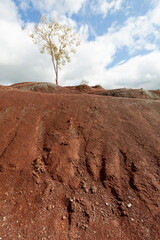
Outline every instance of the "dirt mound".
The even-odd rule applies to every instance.
[[[160,99],[160,92],[159,90],[155,91],[152,91],[140,89],[124,89],[126,88],[122,89],[108,90],[103,91],[105,90],[98,91],[97,94],[105,96],[122,97],[128,98],[132,98],[149,99],[156,99],[154,100]]]
[[[105,96],[99,95],[97,91],[105,91],[97,88],[80,92],[74,89],[62,88],[65,94],[35,92],[16,89],[12,87],[0,87],[0,201],[0,239],[6,239],[45,240],[49,239],[60,240],[115,240],[119,239],[132,240],[160,240],[160,235],[160,151],[160,100]],[[95,91],[94,95],[89,93]]]
[[[70,91],[66,89],[49,82],[25,82],[23,83],[17,83],[10,86],[13,88],[19,89],[21,90],[37,92],[48,93],[58,93],[58,94],[66,92],[64,93],[70,93]]]
[[[140,89],[128,89],[124,88],[120,89],[108,90],[103,89],[100,85],[90,86],[83,84],[76,86],[68,87],[64,87],[56,86],[55,84],[47,82],[26,82],[22,83],[18,83],[11,85],[12,88],[21,89],[19,90],[38,92],[44,93],[71,94],[91,94],[105,96],[119,97],[130,98],[150,99],[154,99],[156,100],[160,99],[160,90],[153,91]]]

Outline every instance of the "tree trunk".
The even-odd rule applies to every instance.
[[[56,84],[58,87],[58,69],[56,72]]]
[[[59,65],[55,64],[53,53],[52,55],[52,61],[55,72],[56,76],[56,84],[58,87],[58,66]]]

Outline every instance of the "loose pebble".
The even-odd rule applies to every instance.
[[[129,208],[133,205],[130,203],[126,206]]]

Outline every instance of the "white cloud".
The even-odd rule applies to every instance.
[[[20,8],[24,11],[26,11],[30,8],[29,3],[30,2],[28,2],[24,0],[25,1],[21,1],[20,4]]]
[[[159,0],[147,0],[149,4],[153,7],[157,7],[155,6],[159,5]]]
[[[160,38],[157,28],[160,24],[158,16],[156,13],[160,10],[158,6],[157,8],[149,12],[146,16],[134,17],[129,18],[124,24],[123,26],[113,26],[105,35],[98,37],[92,42],[84,42],[80,48],[77,55],[73,60],[69,67],[65,67],[62,75],[65,85],[73,85],[75,81],[75,75],[78,84],[82,79],[87,80],[92,85],[97,84],[101,84],[105,87],[109,88],[109,87],[113,88],[117,86],[120,87],[126,86],[127,87],[134,87],[139,86],[149,88],[158,88],[159,86],[160,73],[158,61],[159,54],[157,45],[156,44],[156,39]],[[124,48],[122,47],[126,47],[131,55],[136,52],[145,50],[154,51],[154,52],[144,56],[140,56],[132,58],[126,63],[124,63],[109,70],[106,69],[106,66],[110,64],[113,60],[116,55],[118,49]],[[148,77],[153,75],[153,81]],[[150,35],[154,39],[150,40]],[[149,67],[146,65],[149,64]]]
[[[10,0],[6,0],[4,1],[0,1],[0,21],[3,22],[3,21],[8,22],[15,22],[17,21],[18,11],[17,7],[15,6],[14,2],[13,2]]]
[[[150,50],[155,48],[155,44],[152,44],[153,40],[151,42],[149,38],[152,34],[153,38],[155,38],[156,38],[159,33],[158,34],[157,29],[153,23],[151,18],[147,15],[146,16],[134,17],[130,17],[122,26],[114,27],[116,26],[111,27],[106,35],[107,37],[113,41],[117,48],[122,48],[120,47],[126,46],[130,52],[135,52],[136,50],[147,49],[145,50]]]
[[[87,40],[89,36],[89,27],[86,23],[85,25],[82,25],[79,30],[79,33],[81,37],[81,39],[87,41]]]
[[[109,12],[113,12],[112,13],[116,11],[121,9],[122,7],[122,3],[123,5],[124,0],[110,0],[112,1],[108,0],[97,0],[92,4],[92,8],[95,13],[99,14],[103,14],[104,17],[106,17],[106,16]]]
[[[150,10],[148,14],[147,13],[149,21],[151,21],[151,23],[156,25],[160,26],[160,15],[159,17],[160,9],[160,2],[158,1],[155,7],[151,10]]]
[[[78,49],[77,54],[72,58],[72,62],[64,67],[61,72],[64,86],[65,85],[74,85],[75,83],[79,84],[82,80],[83,79],[87,80],[90,84],[96,84],[97,80],[100,81],[99,75],[104,73],[104,71],[106,64],[109,64],[112,60],[112,56],[114,55],[115,51],[114,45],[110,42],[105,42],[103,38],[99,37],[96,41],[88,42],[84,41]]]
[[[127,62],[121,65],[118,65],[107,71],[106,71],[102,81],[103,86],[107,88],[122,88],[120,87],[135,88],[156,89],[158,89],[160,85],[160,52],[156,51],[149,54],[142,56],[137,56],[131,59]],[[105,79],[109,79],[106,82]]]
[[[130,53],[134,53],[135,51],[144,49],[147,50],[155,50],[157,47],[157,42],[160,38],[160,31],[156,29],[158,28],[156,27],[160,27],[160,20],[159,16],[160,8],[160,3],[156,8],[151,11],[148,12],[147,15],[143,16],[135,17],[131,17],[124,23],[122,27],[118,27],[114,26],[109,29],[108,37],[109,35],[112,40],[118,48],[125,46],[127,47]]]
[[[50,13],[54,12],[55,14],[55,12],[61,15],[67,13],[71,15],[74,13],[76,13],[80,10],[82,6],[86,1],[86,0],[51,0],[24,0],[27,4],[31,2],[34,8],[42,13],[47,13],[53,15]]]

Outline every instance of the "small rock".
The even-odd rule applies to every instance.
[[[130,203],[126,206],[129,208],[133,205]]]
[[[85,192],[88,193],[89,190],[88,189],[87,185],[85,181],[82,181],[81,184],[82,190],[83,188]]]
[[[52,207],[52,205],[49,205],[45,208],[48,210],[52,210],[53,205]]]
[[[82,188],[86,188],[87,186],[85,182],[83,180],[82,182]]]
[[[85,192],[88,193],[89,192],[88,188],[84,188]]]
[[[2,165],[0,165],[0,172],[3,172],[4,169]]]
[[[118,208],[121,212],[125,211],[125,207],[124,202],[120,202],[122,203],[119,203],[119,207]]]
[[[69,145],[69,142],[66,140],[65,140],[61,142],[60,145]]]
[[[124,202],[121,202],[120,204],[123,208],[125,206]]]
[[[97,187],[96,186],[92,186],[91,189],[91,193],[93,193],[93,194],[97,192]]]
[[[76,203],[75,202],[71,202],[71,211],[74,212],[75,212],[76,208]]]
[[[88,229],[88,225],[86,224],[84,224],[80,227],[85,230],[87,227]]]
[[[19,207],[19,211],[21,211],[23,207],[22,206],[21,204]]]
[[[122,211],[121,214],[121,216],[128,216],[128,215],[126,211]]]
[[[110,204],[106,202],[105,205],[108,206]]]

